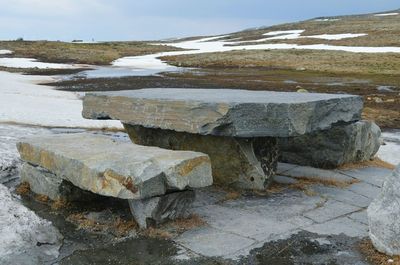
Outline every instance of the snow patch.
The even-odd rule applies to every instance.
[[[397,13],[389,13],[375,14],[374,16],[380,17],[383,16],[395,16],[400,14],[396,12]]]
[[[400,130],[394,130],[396,131],[388,132],[384,132],[382,133],[382,137],[384,140],[385,144],[381,146],[377,154],[378,157],[384,161],[385,161],[391,164],[396,165],[400,164]]]
[[[19,202],[18,198],[14,197],[4,185],[0,184],[0,199],[1,203],[0,212],[0,264],[43,264],[58,257],[60,248],[62,241],[62,236],[56,228],[52,226],[51,222],[40,218],[32,211],[28,209]]]
[[[10,50],[8,50],[0,49],[0,55],[5,55],[14,53]]]
[[[325,22],[338,21],[342,19],[328,18],[324,18],[322,19],[316,19],[313,21],[323,22]]]
[[[287,30],[285,31],[273,31],[266,33],[265,33],[262,35],[269,36],[273,36],[287,34],[300,34],[304,32],[306,30]]]
[[[52,77],[20,75],[16,73],[0,72],[0,79],[2,82],[0,88],[0,122],[8,122],[35,125],[54,127],[67,127],[96,128],[111,127],[122,128],[120,121],[101,121],[84,119],[81,114],[82,110],[82,103],[79,93],[66,92],[56,90],[48,86],[39,85],[35,83],[46,81],[52,81]]]
[[[312,38],[330,40],[339,40],[347,38],[354,38],[368,35],[364,33],[352,34],[354,33],[334,34],[323,34],[317,35],[301,36],[302,33],[304,33],[304,30],[290,30],[286,31],[274,31],[262,34],[265,36],[272,36],[274,37],[270,37],[256,40],[237,42],[238,43],[262,42],[270,40],[280,40],[291,39],[308,38]]]
[[[264,41],[264,40],[285,39],[296,39],[300,37],[301,33],[302,33],[306,30],[289,30],[285,31],[273,31],[266,33],[262,34],[265,36],[273,36],[275,37],[270,37],[262,40]]]
[[[349,33],[345,33],[343,34],[324,34],[318,35],[302,36],[299,38],[313,38],[329,40],[339,40],[349,38],[354,38],[368,35],[369,34],[361,33],[357,34]]]
[[[41,62],[35,59],[27,58],[0,58],[0,66],[16,68],[32,68],[47,69],[51,68],[52,69],[72,69],[84,67],[86,66],[81,65],[65,64],[55,63],[47,63]]]

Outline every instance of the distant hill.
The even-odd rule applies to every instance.
[[[270,31],[299,30],[304,30],[301,36],[328,34],[342,34],[346,33],[361,34],[368,34],[361,37],[338,40],[324,40],[312,38],[290,39],[285,39],[284,43],[309,44],[319,44],[324,43],[334,45],[357,46],[400,46],[400,9],[388,11],[378,13],[328,17],[319,17],[299,22],[282,24],[269,27],[264,27],[236,32],[229,35],[225,40],[235,39],[235,41],[246,41],[257,40],[265,38],[264,34]],[[282,40],[269,40],[261,43],[282,43]]]

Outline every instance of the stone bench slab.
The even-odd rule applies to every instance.
[[[91,119],[108,119],[121,120],[126,124],[143,126],[149,128],[157,128],[197,134],[208,135],[242,137],[285,137],[302,135],[311,132],[330,128],[332,124],[355,121],[360,120],[363,103],[361,97],[350,95],[310,93],[300,93],[238,90],[226,89],[188,89],[166,88],[132,90],[112,92],[90,93],[86,94],[83,104],[83,117]]]
[[[147,147],[133,144],[129,141],[108,136],[85,133],[65,134],[42,137],[34,137],[22,140],[17,146],[22,159],[30,164],[44,169],[82,189],[101,195],[125,199],[135,200],[161,196],[170,192],[208,186],[212,184],[211,166],[209,157],[203,153],[187,151],[177,151],[167,150],[155,147]]]

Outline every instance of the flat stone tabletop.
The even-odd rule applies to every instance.
[[[150,88],[152,89],[130,90],[112,92],[90,93],[86,94],[83,105],[83,117],[91,119],[115,119],[131,125],[139,125],[150,128],[158,128],[198,134],[243,137],[284,137],[300,135],[314,131],[329,128],[333,123],[355,121],[360,119],[363,105],[362,98],[358,96],[338,94],[304,93],[218,89]]]

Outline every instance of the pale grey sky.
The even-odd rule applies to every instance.
[[[116,0],[0,0],[0,39],[15,39],[19,37],[30,39],[70,40],[75,39],[94,40],[132,40],[155,39],[199,35],[208,35],[233,32],[251,27],[266,26],[286,22],[296,21],[321,16],[326,16],[378,12],[400,8],[400,2],[396,0],[305,0],[301,1],[293,0],[268,1],[264,0],[145,0],[140,1]]]

